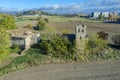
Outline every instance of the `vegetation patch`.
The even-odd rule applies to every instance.
[[[67,22],[70,26],[70,23],[72,24],[74,23],[68,22],[71,20],[76,23],[79,22],[86,22],[86,19],[77,18],[75,17],[69,18],[57,16],[48,16],[44,18],[39,18],[38,21],[37,26],[39,30],[43,30],[46,31],[48,30],[48,34],[41,35],[41,39],[40,43],[37,44],[32,46],[32,48],[26,51],[26,55],[21,56],[14,58],[10,59],[13,61],[10,64],[2,68],[0,68],[0,75],[1,75],[14,71],[22,69],[29,67],[36,66],[41,64],[52,63],[62,63],[74,61],[78,62],[89,61],[104,60],[115,59],[119,59],[120,57],[120,51],[115,49],[111,49],[108,45],[107,38],[108,38],[108,34],[103,32],[100,32],[94,35],[93,35],[86,39],[86,45],[84,53],[79,52],[76,48],[75,41],[71,41],[66,37],[61,34],[49,32],[48,28],[47,30],[46,28],[48,27],[47,24],[52,21],[59,22],[66,22],[62,25],[64,25],[62,31],[64,33],[70,33],[69,29],[67,32],[65,29],[66,25],[65,25]],[[4,45],[0,47],[0,50],[0,59],[5,59],[10,55],[5,55],[9,53],[9,49],[11,53],[16,53],[20,51],[19,47],[16,45],[10,48],[9,46],[9,42],[10,38],[8,34],[4,33],[1,32],[3,32],[1,29],[0,40],[0,45]],[[119,46],[119,35],[115,35],[112,39],[113,41],[113,45]],[[28,25],[25,27],[29,28],[33,28],[33,26],[32,25],[27,23]],[[7,30],[16,28],[14,27],[10,28],[7,29]],[[58,24],[54,25],[58,27]],[[0,26],[0,27],[4,27],[2,26]],[[1,53],[5,53],[3,54],[1,54]],[[49,19],[50,21],[47,20]],[[90,22],[92,21],[91,19]],[[61,28],[60,26],[60,28],[59,31]]]
[[[57,34],[54,34],[46,38],[43,38],[40,43],[35,45],[30,49],[25,52],[26,54],[26,55],[15,58],[14,58],[10,64],[3,68],[0,68],[0,75],[1,75],[14,71],[29,67],[36,66],[41,64],[52,63],[62,63],[74,61],[76,62],[91,61],[105,60],[114,59],[119,59],[120,57],[120,51],[118,50],[114,50],[107,46],[107,42],[98,35],[97,34],[93,35],[87,39],[86,44],[85,52],[84,54],[79,52],[76,50],[74,42],[72,43],[65,37],[62,36]],[[45,35],[44,37],[46,37]]]

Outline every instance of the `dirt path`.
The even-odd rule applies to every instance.
[[[120,60],[116,60],[118,61],[112,61],[98,62],[82,63],[75,63],[59,64],[53,64],[41,65],[36,67],[32,67],[27,69],[15,72],[9,74],[1,77],[0,80],[120,80]]]

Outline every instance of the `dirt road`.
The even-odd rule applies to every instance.
[[[97,62],[81,63],[75,63],[59,64],[52,64],[42,65],[35,67],[33,67],[19,71],[11,73],[7,75],[1,77],[0,80],[120,80],[120,60],[115,60],[117,61],[113,61]]]

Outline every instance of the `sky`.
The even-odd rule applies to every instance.
[[[35,8],[43,6],[50,5],[61,4],[66,5],[76,3],[76,4],[82,2],[86,2],[86,0],[0,0],[0,7],[13,8]]]
[[[111,12],[113,11],[120,12],[120,0],[0,0],[0,11],[4,11],[7,10],[5,11],[14,10],[30,9],[37,8],[35,9],[40,9],[46,11],[56,13],[62,13],[69,12],[67,13],[75,12],[73,13],[82,12],[86,12],[101,11],[107,12],[107,11]]]

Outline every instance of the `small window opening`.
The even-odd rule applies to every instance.
[[[78,32],[80,32],[80,29],[78,29]]]
[[[84,29],[82,29],[82,32],[84,32]]]

